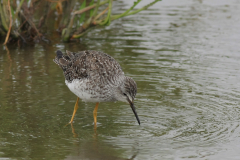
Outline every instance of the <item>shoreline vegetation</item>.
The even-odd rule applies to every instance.
[[[59,37],[63,42],[67,42],[71,41],[76,40],[83,36],[90,30],[95,26],[105,26],[110,25],[112,21],[116,20],[123,17],[139,13],[139,12],[144,10],[162,0],[154,0],[141,8],[137,9],[133,9],[142,1],[140,0],[135,0],[132,6],[128,9],[122,13],[116,15],[112,14],[114,0],[46,0],[2,0],[0,3],[0,39],[4,39],[4,44],[17,42],[19,46],[22,43],[37,43],[41,41],[48,41],[44,33],[46,32],[46,22],[50,17],[55,22],[57,18],[57,32],[59,33]],[[55,13],[54,17],[49,15]]]

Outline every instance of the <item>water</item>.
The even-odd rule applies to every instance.
[[[99,27],[92,31],[78,43],[63,43],[52,37],[52,44],[37,44],[20,48],[9,45],[9,52],[2,46],[0,50],[0,159],[94,159],[104,160],[109,159],[159,159],[180,160],[184,159],[235,160],[239,159],[240,129],[240,69],[240,51],[239,47],[240,39],[240,2],[236,0],[204,0],[169,0],[161,2],[135,16],[128,17],[114,22],[109,26],[104,28]],[[80,102],[78,111],[74,120],[73,129],[70,125],[65,126],[71,117],[76,98],[65,85],[63,75],[59,67],[53,63],[54,53],[57,49],[74,51],[90,49],[103,51],[114,57],[121,65],[126,75],[134,78],[138,85],[138,92],[135,104],[142,124],[138,125],[129,105],[121,102],[113,103],[101,103],[98,112],[98,127],[94,130],[92,112],[96,104]],[[124,0],[116,3],[116,14],[131,6],[133,2]]]

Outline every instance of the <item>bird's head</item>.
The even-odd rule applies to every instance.
[[[120,96],[118,96],[118,100],[120,101],[124,101],[129,103],[132,109],[139,124],[140,126],[140,121],[137,114],[134,104],[134,99],[136,95],[137,91],[137,87],[136,83],[133,79],[129,77],[125,77],[125,80],[121,88],[120,89]]]

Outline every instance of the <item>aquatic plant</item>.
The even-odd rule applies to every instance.
[[[124,12],[120,14],[116,15],[112,14],[113,4],[113,0],[102,0],[104,1],[96,0],[44,0],[2,0],[0,3],[0,38],[5,40],[4,44],[11,42],[38,42],[43,40],[47,41],[46,35],[49,31],[46,22],[51,18],[55,23],[56,28],[64,42],[67,42],[71,40],[78,39],[86,34],[89,30],[95,26],[106,26],[111,24],[111,21],[127,16],[132,15],[144,10],[153,5],[160,0],[155,0],[143,7],[139,9],[134,10],[135,6],[141,2],[141,0],[136,0],[131,7]]]

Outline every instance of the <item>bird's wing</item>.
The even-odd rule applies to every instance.
[[[93,80],[97,80],[104,81],[108,80],[110,81],[116,77],[124,75],[124,73],[121,68],[121,67],[117,61],[112,57],[102,52],[89,50],[87,51],[83,51],[76,53],[67,51],[67,56],[63,55],[61,51],[57,51],[57,55],[54,61],[57,64],[63,69],[66,80],[70,82],[74,79],[81,79],[88,78]]]

